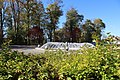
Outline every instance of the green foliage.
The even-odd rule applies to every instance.
[[[45,5],[42,1],[42,0],[3,0],[1,1],[0,10],[1,18],[0,22],[1,26],[0,35],[0,44],[2,44],[5,35],[8,38],[6,39],[11,39],[13,44],[35,44],[40,42],[40,44],[44,43],[48,38],[50,41],[54,41],[75,42],[93,42],[91,41],[95,38],[93,37],[97,37],[100,39],[102,35],[102,31],[105,27],[105,25],[101,19],[95,19],[94,21],[88,20],[87,20],[84,22],[83,23],[84,15],[80,15],[76,9],[75,8],[71,8],[71,9],[67,11],[66,16],[66,22],[64,22],[64,26],[58,33],[57,29],[61,27],[58,26],[60,17],[63,15],[62,6],[63,6],[62,1],[63,0],[51,0],[46,9],[45,9],[44,5]],[[40,38],[35,39],[31,38],[28,34],[31,28],[35,27],[36,26],[40,27],[40,29],[43,29],[44,37],[45,37],[44,40],[38,39]],[[37,35],[39,34],[38,32]]]
[[[4,3],[5,8],[4,8],[6,12],[4,13],[5,15],[4,14],[5,19],[4,20],[6,21],[3,21],[6,28],[5,28],[7,32],[6,33],[7,38],[12,40],[12,43],[15,44],[29,44],[27,43],[31,44],[30,43],[28,36],[29,29],[35,26],[39,26],[40,28],[44,28],[42,27],[46,25],[44,25],[45,23],[45,12],[43,4],[41,1],[42,0],[35,1],[37,0],[21,0],[23,1],[19,0],[10,0],[8,1],[4,1],[5,5]],[[33,40],[35,41],[35,39]],[[35,44],[35,42],[33,43]],[[8,6],[5,6],[6,5]]]
[[[57,27],[57,25],[59,22],[60,15],[61,17],[63,15],[63,11],[61,9],[62,6],[58,5],[62,2],[55,2],[49,5],[48,6],[46,9],[47,10],[46,15],[47,13],[48,22],[47,27],[49,34],[48,36],[50,40],[51,41],[55,41],[55,31]],[[53,40],[52,39],[53,37]]]
[[[99,40],[101,40],[102,32],[102,31],[105,27],[105,26],[104,22],[100,19],[95,19],[92,23],[92,21],[87,19],[83,25],[82,26],[82,30],[81,34],[83,35],[81,35],[82,39],[81,37],[82,40],[80,41],[85,42],[93,42],[91,41],[97,38]]]
[[[66,21],[63,29],[64,31],[64,28],[66,33],[63,34],[67,36],[64,37],[70,39],[67,41],[72,42],[80,42],[76,40],[74,40],[76,36],[79,40],[81,36],[80,31],[81,33],[79,26],[80,28],[81,23],[82,25],[81,21],[82,22],[84,18],[84,16],[79,14],[77,10],[73,8],[71,8],[68,12],[67,10],[66,17]],[[77,32],[75,30],[75,28],[79,29],[79,31]],[[78,35],[74,34],[77,33],[79,34]],[[67,35],[65,34],[70,33]]]
[[[0,52],[0,80],[120,80],[120,52],[114,48],[116,48],[116,46],[109,44],[110,43],[104,45],[104,44],[99,45],[93,48],[88,48],[84,47],[77,51],[75,51],[65,52],[60,50],[53,52],[46,51],[44,54],[37,54],[31,55],[33,54],[26,55],[22,53],[16,51],[12,51],[6,46],[9,46],[9,41],[8,43],[4,43],[3,48]]]
[[[0,52],[0,80],[29,80],[33,79],[31,80],[36,80],[37,77],[39,80],[40,76],[39,78],[41,72],[40,71],[41,65],[43,65],[45,60],[46,59],[36,55],[25,55],[22,53],[18,53],[17,51],[13,51],[13,52],[9,49],[8,48],[9,43],[4,43],[3,46],[4,50],[3,48]]]

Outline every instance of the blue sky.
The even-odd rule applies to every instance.
[[[97,18],[98,18],[102,19],[105,24],[106,24],[105,33],[110,32],[111,32],[111,34],[116,36],[120,36],[120,0],[63,0],[63,5],[62,9],[64,13],[64,15],[60,18],[60,22],[59,26],[62,26],[62,23],[66,21],[66,20],[65,16],[67,11],[71,9],[69,8],[73,8],[72,7],[76,9],[77,11],[78,9],[78,13],[84,15],[84,19],[86,20],[87,19],[93,20]],[[44,1],[46,2],[43,2],[47,4],[50,2],[47,0],[42,0]]]

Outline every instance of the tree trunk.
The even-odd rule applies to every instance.
[[[29,1],[27,1],[27,9],[28,7],[27,14],[27,18],[28,22],[27,20],[28,27],[27,28],[27,32],[29,32],[30,24],[30,13],[29,15],[30,10],[29,5]],[[28,34],[27,37],[27,44],[30,44],[30,40]]]
[[[13,6],[11,6],[13,14],[11,15],[13,15],[14,23],[15,36],[15,45],[17,42],[17,31],[16,22],[17,24],[16,19],[16,14],[14,6],[15,8],[15,6],[13,2],[11,2],[11,5]]]
[[[54,24],[53,36],[53,40],[55,43],[55,26]]]
[[[49,37],[51,43],[52,41],[52,30],[50,30],[49,34],[50,32]]]
[[[70,42],[73,42],[73,30],[72,21],[70,21],[70,40],[69,38]]]
[[[20,25],[19,27],[20,23],[20,5],[18,1],[17,2],[18,9],[17,18],[17,27],[16,32],[16,36],[17,40],[16,38],[17,42],[18,43],[19,43],[19,39],[18,32],[19,34],[19,29]]]
[[[3,21],[2,12],[2,8],[0,8],[0,18],[1,16],[0,20],[1,18],[0,30],[0,44],[2,44],[3,40]]]

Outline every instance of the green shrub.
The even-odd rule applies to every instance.
[[[46,52],[43,54],[37,54],[31,55],[33,54],[25,55],[22,53],[16,51],[12,51],[8,48],[9,44],[10,43],[5,43],[3,46],[2,50],[0,52],[0,80],[120,80],[120,52],[114,48],[117,46],[115,46],[110,44],[102,45],[104,44],[100,45],[100,44],[93,48],[83,48],[77,51],[65,52],[59,50],[55,52]]]

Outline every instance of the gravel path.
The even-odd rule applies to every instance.
[[[24,52],[22,53],[26,54],[30,54],[28,53],[37,54],[44,53],[44,50],[34,49],[38,46],[34,45],[11,45],[10,47],[12,51]],[[1,47],[0,49],[1,51]]]
[[[28,53],[34,54],[38,54],[43,53],[45,52],[41,50],[33,49],[24,48],[20,48],[18,49],[12,49],[12,51],[24,52],[22,53],[26,54],[30,54]]]

